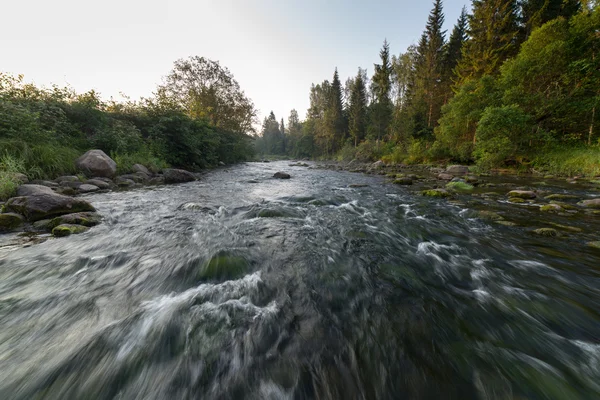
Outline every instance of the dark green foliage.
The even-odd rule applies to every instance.
[[[381,64],[374,64],[375,72],[372,79],[373,102],[370,106],[368,131],[370,137],[379,140],[386,137],[390,131],[390,127],[392,116],[391,87],[392,66],[390,58],[389,48],[389,44],[386,39],[380,52]]]
[[[351,86],[350,98],[348,107],[349,123],[349,134],[353,141],[355,148],[364,138],[366,133],[367,117],[367,96],[365,83],[363,79],[363,72],[359,69],[358,73]]]

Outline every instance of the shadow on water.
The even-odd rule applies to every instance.
[[[144,190],[90,195],[89,199],[106,218],[104,224],[84,234],[0,253],[0,360],[2,364],[0,398],[7,399],[213,399],[600,399],[600,252],[584,245],[598,233],[598,220],[567,217],[569,225],[586,230],[576,235],[551,238],[533,236],[525,225],[548,222],[532,220],[531,213],[499,201],[466,196],[457,204],[419,197],[375,177],[286,166],[286,163],[248,164],[209,173],[202,182]],[[477,218],[476,209],[484,206],[517,222],[517,226],[507,227]],[[276,170],[286,169],[294,177],[288,181],[269,179]],[[568,225],[557,216],[556,223]]]

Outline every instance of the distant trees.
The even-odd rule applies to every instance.
[[[363,76],[366,72],[359,68],[357,75],[351,83],[348,108],[349,135],[352,139],[355,147],[365,138],[367,123],[367,95],[365,82]]]

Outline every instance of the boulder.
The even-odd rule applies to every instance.
[[[600,209],[600,198],[594,198],[596,199],[585,200],[579,203],[582,207],[596,209]]]
[[[164,182],[169,184],[170,183],[181,183],[195,181],[197,177],[192,173],[188,171],[180,169],[164,169],[163,172]]]
[[[43,185],[31,184],[27,184],[17,187],[17,196],[31,196],[43,194],[54,194],[54,191],[49,187]]]
[[[273,178],[280,179],[290,179],[291,177],[291,175],[280,171],[281,172],[276,172],[273,176]]]
[[[119,181],[126,180],[130,180],[135,182],[136,183],[144,183],[148,181],[149,177],[149,175],[139,172],[138,173],[122,175],[116,178],[117,185]]]
[[[150,179],[148,182],[149,185],[161,185],[165,183],[164,178],[163,176],[155,176],[151,178]]]
[[[28,177],[24,174],[20,173],[12,173],[14,180],[22,184],[28,183],[29,181]]]
[[[14,213],[2,213],[0,216],[0,232],[8,232],[22,225],[24,219],[21,215]]]
[[[420,193],[424,196],[431,197],[443,198],[452,197],[451,193],[444,189],[431,189],[429,190],[425,190]]]
[[[135,186],[136,184],[136,182],[130,179],[125,178],[121,177],[116,178],[116,182],[117,186],[122,187],[128,187]]]
[[[436,177],[441,180],[445,180],[449,181],[455,178],[453,177],[455,176],[445,173],[441,173]]]
[[[85,232],[90,229],[84,226],[78,225],[63,224],[56,227],[52,229],[52,234],[57,237],[63,237],[68,236],[72,234],[77,234]]]
[[[44,180],[34,180],[29,182],[31,184],[40,185],[50,187],[57,187],[60,185],[56,182]]]
[[[5,207],[9,212],[14,212],[25,216],[30,221],[37,221],[51,217],[75,212],[90,211],[95,211],[94,207],[88,202],[82,199],[73,198],[55,193],[39,193],[41,194],[15,197],[8,200]]]
[[[78,176],[70,175],[72,176],[60,176],[54,180],[60,184],[61,184],[65,182],[80,182],[80,180]]]
[[[469,168],[468,166],[456,165],[451,165],[446,168],[446,173],[456,175],[465,175],[469,173]]]
[[[139,172],[143,173],[146,175],[150,176],[151,174],[149,170],[144,166],[140,164],[134,164],[132,167],[132,172],[136,173]]]
[[[104,181],[96,179],[91,179],[86,181],[86,184],[95,186],[99,188],[100,189],[110,189],[111,185],[108,183]]]
[[[54,218],[47,223],[47,226],[51,229],[57,226],[66,224],[69,225],[80,225],[90,227],[100,224],[101,219],[100,215],[94,212],[81,212],[79,213],[75,213],[63,215],[58,217]]]
[[[563,210],[563,209],[560,205],[556,204],[548,204],[540,207],[540,211],[545,212],[559,212]]]
[[[509,198],[510,197],[515,198],[529,199],[533,199],[537,197],[536,193],[532,191],[520,190],[514,190],[508,193]]]
[[[413,180],[409,177],[402,177],[395,179],[393,183],[399,185],[411,185],[413,184]]]
[[[113,160],[101,150],[90,150],[76,160],[75,164],[82,172],[91,177],[97,176],[102,177],[112,177],[116,174],[117,166],[116,162]]]
[[[98,186],[86,183],[79,186],[78,189],[80,193],[89,193],[98,191],[100,188]]]

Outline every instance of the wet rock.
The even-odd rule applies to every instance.
[[[253,184],[257,184],[260,182],[257,180],[248,180],[247,183]]]
[[[78,189],[80,193],[91,193],[100,190],[100,189],[98,186],[90,184],[81,184]]]
[[[77,176],[72,175],[70,176],[61,176],[55,179],[56,182],[60,184],[61,184],[64,182],[80,182],[80,178]]]
[[[513,222],[509,221],[501,220],[496,220],[498,221],[493,221],[497,224],[509,227],[513,227],[518,225],[517,224]]]
[[[429,190],[425,190],[421,192],[422,196],[441,198],[446,198],[451,197],[451,193],[444,189],[431,189]]]
[[[18,214],[14,213],[2,213],[0,216],[0,233],[4,232],[8,232],[13,230],[21,226],[24,221],[24,217]]]
[[[222,281],[227,280],[236,279],[245,275],[250,267],[250,262],[240,255],[225,251],[221,251],[212,257],[209,261],[204,264],[199,272],[199,279],[205,279]]]
[[[451,165],[446,168],[446,173],[456,175],[465,175],[469,173],[469,168],[468,166],[458,165]]]
[[[155,176],[151,178],[150,179],[148,182],[149,185],[161,185],[165,183],[164,178],[163,176]]]
[[[513,197],[525,199],[534,199],[537,197],[536,193],[532,191],[520,190],[513,190],[508,193],[508,197]]]
[[[125,178],[121,177],[117,177],[115,181],[118,187],[124,188],[131,187],[136,185],[136,182],[130,179]]]
[[[55,218],[49,221],[47,225],[51,229],[57,226],[62,225],[80,225],[90,227],[98,225],[101,221],[101,217],[98,213],[94,212],[82,212],[78,213],[75,213],[63,215]]]
[[[101,150],[94,149],[88,151],[76,160],[75,165],[85,174],[90,177],[111,177],[115,176],[117,169],[117,163]]]
[[[437,175],[437,178],[441,180],[452,181],[450,180],[454,179],[454,176],[446,173],[441,173]]]
[[[51,219],[45,219],[34,222],[33,225],[34,229],[40,231],[50,231],[52,230],[52,226],[50,225],[52,221]]]
[[[41,185],[33,184],[27,184],[17,187],[17,196],[28,196],[44,194],[54,194],[54,191],[50,187]]]
[[[465,179],[466,182],[471,184],[475,184],[479,182],[479,180],[476,176],[470,175],[468,176],[466,176]]]
[[[534,230],[533,233],[540,236],[549,237],[555,237],[559,236],[559,234],[557,230],[552,228],[541,228]]]
[[[399,185],[411,185],[413,184],[413,180],[411,178],[407,177],[403,177],[395,179],[393,183]]]
[[[281,172],[276,172],[273,176],[273,178],[280,179],[290,179],[291,177],[291,175],[280,171]]]
[[[501,221],[505,219],[499,214],[495,212],[484,210],[482,210],[478,212],[478,217],[484,220],[491,221]]]
[[[551,203],[549,204],[557,205],[561,207],[566,210],[578,210],[578,207],[575,206],[571,204],[554,200],[553,200],[549,202]]]
[[[91,179],[86,181],[86,184],[95,186],[103,190],[109,189],[111,188],[111,184],[106,182],[102,180],[96,179]]]
[[[14,180],[21,184],[25,184],[29,182],[29,181],[28,177],[24,174],[20,173],[13,173],[12,175]]]
[[[34,180],[29,182],[31,184],[46,186],[48,187],[55,188],[59,186],[60,185],[56,182],[44,180]]]
[[[517,197],[512,197],[507,200],[511,203],[518,204],[526,203],[528,202],[524,199]]]
[[[56,193],[61,194],[67,196],[73,196],[77,194],[78,192],[75,188],[71,187],[59,187],[58,189],[57,187]]]
[[[79,181],[73,182],[68,181],[64,181],[60,183],[60,187],[65,188],[72,188],[78,190],[79,188],[79,187],[84,183]]]
[[[38,221],[49,217],[72,213],[74,212],[95,211],[94,207],[88,202],[82,199],[74,198],[55,193],[40,193],[42,194],[15,197],[8,200],[5,207],[8,211],[17,213],[25,216],[30,221]]]
[[[563,209],[560,205],[556,204],[549,204],[540,207],[540,211],[545,212],[559,212],[563,210]]]
[[[81,225],[75,225],[63,224],[56,227],[52,229],[52,234],[57,237],[63,237],[68,236],[72,234],[77,234],[85,232],[89,230],[89,228]]]
[[[138,172],[133,174],[129,174],[121,175],[114,180],[118,183],[119,180],[129,180],[142,184],[148,181],[150,177],[150,176],[141,172]]]
[[[591,241],[593,242],[588,242],[587,244],[588,246],[596,249],[600,249],[600,241]]]
[[[134,164],[132,167],[132,172],[136,173],[139,172],[140,172],[148,176],[152,175],[151,174],[151,173],[144,165],[138,164]]]
[[[188,171],[180,169],[164,169],[163,172],[164,182],[168,184],[177,183],[182,183],[194,181],[196,180],[196,176],[192,173]]]
[[[555,227],[568,231],[572,232],[576,232],[578,233],[584,231],[580,228],[571,226],[563,225],[557,223],[549,222],[549,224]]]
[[[550,200],[574,200],[579,199],[579,196],[566,194],[553,194],[546,196],[545,199]]]
[[[582,207],[596,209],[600,209],[600,198],[595,198],[597,199],[584,200],[577,204],[581,205]]]

